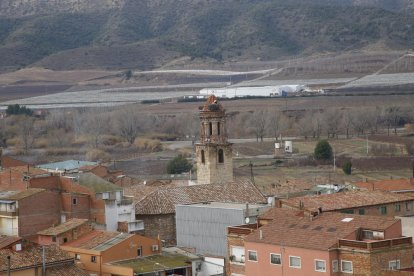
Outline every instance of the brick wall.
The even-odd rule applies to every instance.
[[[18,219],[19,227],[19,236],[24,237],[29,237],[36,234],[38,232],[54,225],[58,225],[60,221],[61,202],[60,201],[59,194],[54,192],[48,191],[44,191],[22,199],[18,201],[19,207],[19,215]]]
[[[339,259],[342,260],[352,261],[353,265],[353,275],[379,275],[383,270],[387,270],[389,266],[389,261],[396,260],[400,260],[400,268],[407,268],[412,267],[413,263],[413,257],[414,251],[412,245],[409,246],[398,246],[391,248],[384,248],[383,250],[379,250],[370,252],[364,252],[356,250],[352,251],[347,251],[341,250],[339,255]]]
[[[144,234],[145,236],[157,239],[159,234],[161,240],[165,240],[165,245],[176,245],[176,235],[175,218],[175,214],[164,214],[160,215],[136,215],[137,220],[144,220]]]
[[[230,275],[233,273],[243,275],[245,275],[245,266],[241,264],[234,264],[230,263],[229,258],[229,257],[231,250],[231,246],[237,246],[244,247],[244,239],[245,235],[234,235],[232,234],[227,236],[227,256],[225,259],[225,263],[226,275]]]

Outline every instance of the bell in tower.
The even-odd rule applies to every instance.
[[[233,181],[232,147],[231,143],[229,143],[226,128],[226,119],[225,110],[214,95],[211,95],[205,104],[201,107],[199,116],[200,120],[200,141],[195,145],[196,149],[197,163],[197,178],[198,184],[224,183]]]

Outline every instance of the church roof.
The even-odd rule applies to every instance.
[[[266,199],[255,185],[249,180],[245,179],[223,184],[209,184],[189,186],[169,188],[162,188],[151,193],[141,200],[136,205],[136,213],[141,215],[148,214],[146,215],[168,214],[175,213],[175,206],[178,204],[190,204],[204,202],[221,202],[244,203],[267,203]]]

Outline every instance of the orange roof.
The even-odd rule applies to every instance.
[[[70,247],[82,249],[92,250],[99,251],[103,251],[124,240],[134,235],[133,234],[129,234],[117,232],[112,232],[100,230],[94,230],[73,241],[70,242],[63,245],[65,247]]]
[[[41,231],[37,233],[40,235],[44,235],[53,236],[61,234],[73,229],[74,229],[84,224],[89,220],[85,219],[72,218],[66,222],[55,227],[51,227]]]
[[[349,209],[367,206],[379,205],[407,201],[414,201],[413,197],[403,194],[390,193],[385,191],[376,190],[374,191],[357,191],[343,192],[332,194],[297,197],[289,199],[281,199],[282,205],[299,208],[300,204],[303,204],[304,209],[312,211],[317,211],[319,207],[324,211],[331,211]]]
[[[360,229],[383,231],[395,224],[399,222],[399,219],[375,216],[364,216],[330,212],[331,213],[320,213],[317,217],[301,216],[295,210],[279,208],[272,208],[265,217],[271,217],[275,219],[268,224],[261,227],[259,231],[255,231],[246,237],[246,242],[262,243],[319,250],[327,250],[336,246],[339,239],[344,239],[351,234]],[[262,239],[260,239],[260,230],[262,233]]]
[[[393,192],[414,191],[414,181],[411,177],[410,179],[392,179],[375,181],[363,182],[359,182],[353,183],[358,187],[363,189],[372,190],[380,190]]]
[[[10,236],[0,235],[0,249],[2,249],[7,247],[13,244],[22,240],[22,238],[13,236]]]

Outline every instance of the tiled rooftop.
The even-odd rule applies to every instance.
[[[68,231],[76,228],[82,225],[88,221],[87,219],[82,219],[74,218],[72,219],[71,219],[66,222],[55,227],[51,227],[42,231],[38,232],[39,235],[43,235],[54,236],[64,233]]]
[[[83,270],[79,268],[74,264],[65,264],[65,265],[50,267],[52,268],[47,268],[46,273],[47,276],[89,276],[90,274]]]
[[[332,194],[297,197],[289,199],[285,199],[281,200],[283,205],[299,208],[301,201],[305,210],[317,211],[319,207],[324,211],[330,211],[347,209],[360,207],[386,204],[407,201],[414,201],[413,197],[403,194],[399,194],[376,190],[374,191],[357,191],[343,192]]]
[[[262,217],[273,218],[273,221],[257,230],[248,236],[245,241],[249,242],[262,243],[319,250],[327,250],[336,246],[339,239],[343,239],[361,228],[363,229],[376,230],[380,231],[385,230],[400,220],[394,218],[371,216],[364,216],[336,213],[321,213],[316,217],[302,216],[299,211],[280,208],[274,208],[267,213]],[[262,239],[260,239],[260,230],[262,233]]]
[[[411,177],[411,179],[395,179],[383,180],[375,181],[363,182],[359,182],[353,183],[358,187],[364,189],[371,190],[396,191],[394,192],[403,191],[414,191],[414,181]]]
[[[204,202],[222,202],[245,203],[267,203],[266,199],[257,188],[255,185],[248,180],[240,180],[240,181],[223,184],[213,184],[189,186],[170,188],[161,188],[148,195],[136,204],[136,214],[168,214],[175,213],[175,206],[178,204],[188,204]]]
[[[4,200],[15,201],[20,200],[27,197],[34,195],[41,192],[46,191],[43,189],[35,188],[31,188],[23,191],[0,191],[0,200]]]
[[[0,249],[2,249],[7,247],[21,240],[21,238],[20,237],[10,236],[0,235]]]
[[[0,250],[0,272],[4,272],[7,271],[7,256],[11,256],[11,269],[15,269],[37,265],[42,263],[42,246],[30,246],[27,248],[25,248],[21,251],[17,252],[10,249],[6,249]],[[71,257],[57,246],[52,245],[50,246],[45,246],[45,256],[46,264],[57,262],[62,262],[66,261],[70,262],[74,259]]]
[[[99,230],[95,230],[90,232],[75,240],[65,244],[64,247],[71,247],[90,250],[100,251],[104,251],[109,248],[122,241],[134,235],[130,234],[116,232],[103,231]]]

